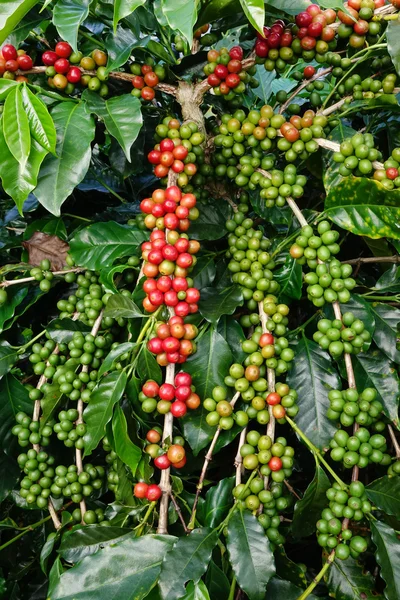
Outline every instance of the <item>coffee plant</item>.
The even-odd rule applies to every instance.
[[[320,5],[306,0],[182,0],[3,0],[0,12],[0,417],[1,449],[0,598],[11,600],[317,600],[400,600],[400,444],[398,419],[400,347],[400,132],[400,5],[398,0],[321,0]]]

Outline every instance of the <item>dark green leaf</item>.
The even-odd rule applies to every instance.
[[[340,164],[335,162],[332,158],[333,154],[331,150],[324,149],[322,153],[324,166],[323,177],[323,181],[326,193],[330,192],[330,189],[336,187],[343,179],[339,172]],[[346,139],[350,138],[357,132],[350,127],[346,126],[341,123],[341,124],[333,129],[329,134],[328,139],[338,143],[342,143]]]
[[[270,581],[267,587],[267,592],[265,598],[268,598],[268,600],[296,600],[300,597],[304,590],[303,590],[289,581],[285,581],[274,576]],[[310,600],[318,600],[314,594],[310,594],[306,597]]]
[[[10,492],[13,490],[20,478],[20,470],[18,464],[15,459],[1,452],[0,457],[0,470],[2,474],[0,481],[0,503],[4,501]]]
[[[240,0],[240,3],[244,12],[252,27],[261,33],[263,33],[263,29],[265,20],[265,13],[264,4],[263,0]]]
[[[96,223],[80,230],[72,239],[70,243],[70,252],[76,263],[90,269],[97,270],[106,267],[111,267],[114,261],[127,255],[134,254],[138,246],[146,240],[146,234],[142,231],[133,226],[130,227],[119,224],[113,221],[109,221],[106,223]]]
[[[120,294],[114,294],[109,298],[104,314],[105,316],[114,318],[118,318],[120,317],[128,319],[137,318],[141,318],[145,316],[140,310],[136,304],[128,297]]]
[[[161,0],[161,9],[171,29],[179,31],[188,41],[189,45],[191,45],[193,40],[193,27],[197,18],[197,2],[194,0]]]
[[[99,369],[98,374],[99,378],[103,376],[106,372],[110,370],[113,364],[117,358],[126,352],[130,352],[133,348],[135,344],[131,342],[123,342],[116,347],[111,350],[105,358],[102,364]]]
[[[383,353],[391,360],[397,363],[400,363],[400,352],[396,347],[397,339],[398,335],[397,331],[397,327],[400,322],[400,310],[394,307],[381,303],[374,303],[370,305],[370,309],[375,318],[375,329],[373,337],[376,344]]]
[[[205,504],[203,510],[205,525],[213,528],[219,525],[226,516],[229,509],[232,505],[233,502],[232,491],[235,484],[235,477],[230,477],[228,478],[222,479],[214,486],[208,490],[205,499]]]
[[[227,232],[225,225],[226,221],[229,217],[230,213],[230,208],[227,202],[216,202],[212,200],[207,201],[201,200],[196,205],[200,212],[199,218],[195,221],[191,222],[190,230],[191,238],[198,240],[216,240],[222,238]]]
[[[378,290],[384,293],[396,293],[400,292],[400,268],[393,264],[378,280],[375,285],[373,289]]]
[[[193,269],[191,275],[193,279],[194,285],[197,289],[201,290],[210,286],[213,282],[215,278],[216,272],[215,261],[215,257],[211,255],[207,257],[201,257],[197,260],[196,264]]]
[[[296,390],[299,397],[298,402],[300,410],[296,418],[296,423],[317,447],[322,448],[329,443],[336,429],[335,425],[327,419],[326,413],[330,405],[328,398],[328,392],[332,389],[341,389],[340,379],[333,366],[332,361],[327,353],[320,349],[316,343],[304,337],[297,346],[295,359],[287,378],[288,385]]]
[[[61,38],[69,43],[76,52],[78,49],[78,44],[77,42],[79,27],[88,16],[89,12],[89,7],[91,0],[58,0],[53,10],[53,22]]]
[[[30,153],[31,145],[31,138],[28,118],[23,105],[21,90],[20,86],[11,89],[5,101],[2,121],[4,138],[9,150],[15,159],[20,164],[22,169],[24,169]]]
[[[224,290],[217,289],[214,287],[204,288],[201,292],[201,296],[199,304],[199,310],[203,317],[214,325],[216,325],[222,315],[230,315],[234,313],[237,307],[243,305],[243,296],[241,287],[235,284]]]
[[[114,32],[115,32],[119,21],[133,13],[137,7],[144,5],[146,0],[115,0],[114,7],[114,11],[113,22]]]
[[[49,596],[49,600],[108,600],[112,598],[124,600],[142,600],[157,581],[164,556],[169,550],[175,538],[165,535],[146,535],[146,536],[134,539],[130,537],[106,547],[101,551],[86,557],[74,567],[61,575],[60,579]]]
[[[296,15],[300,12],[306,10],[309,5],[309,0],[269,0],[268,5],[286,13],[292,15]]]
[[[55,411],[59,408],[63,397],[63,395],[60,390],[58,383],[53,383],[48,385],[47,390],[41,400],[41,404],[42,414],[40,420],[41,429],[47,424],[47,423],[54,415]]]
[[[205,571],[209,562],[213,550],[218,540],[218,533],[208,528],[200,528],[192,531],[187,537],[183,537],[179,539],[164,560],[158,584],[163,598],[170,600],[177,600],[185,594],[185,583],[190,580],[197,582]]]
[[[289,255],[287,255],[285,262],[281,267],[274,272],[274,278],[280,285],[279,296],[284,295],[290,298],[296,299],[300,299],[302,294],[302,269],[298,262]]]
[[[366,493],[369,499],[375,506],[389,515],[392,515],[400,519],[400,477],[388,477],[386,474],[385,476],[370,483],[366,488]]]
[[[0,23],[0,45],[3,42],[18,24],[29,10],[35,6],[38,2],[38,0],[3,0],[1,4]]]
[[[162,378],[162,374],[161,369],[153,355],[149,351],[146,347],[143,347],[138,358],[137,368],[138,374],[143,381],[145,381],[148,379],[152,379],[161,385]]]
[[[123,538],[132,538],[134,535],[131,529],[111,526],[109,527],[104,527],[97,525],[89,526],[78,526],[64,534],[58,552],[63,559],[70,563],[77,563],[87,556],[91,555],[112,544],[121,542]]]
[[[365,572],[360,564],[350,556],[347,560],[335,560],[328,571],[327,584],[329,590],[332,596],[337,600],[360,600],[361,597],[367,600],[372,600],[377,596],[372,594],[374,587],[374,581],[371,575]]]
[[[386,237],[400,239],[400,191],[396,190],[390,191],[385,189],[381,183],[375,180],[366,178],[358,178],[350,176],[346,178],[335,187],[330,190],[325,201],[325,214],[337,225],[357,235],[361,235],[376,239]]]
[[[218,333],[227,341],[232,353],[233,361],[241,364],[247,355],[242,348],[242,343],[246,338],[241,325],[235,318],[234,316],[223,316],[219,321],[217,328]]]
[[[101,270],[99,278],[99,282],[104,286],[106,292],[117,295],[118,291],[115,284],[114,279],[115,274],[119,274],[127,270],[132,270],[132,267],[128,264],[121,265],[117,265],[113,267],[104,269]]]
[[[7,341],[1,339],[0,344],[0,379],[4,375],[9,372],[17,360],[18,356],[17,351],[11,347]]]
[[[61,319],[54,319],[49,323],[47,327],[47,331],[52,339],[58,343],[69,343],[72,339],[75,332],[81,332],[86,333],[90,332],[90,327],[81,321],[68,318]]]
[[[398,537],[395,531],[384,522],[375,520],[370,522],[371,532],[373,541],[376,546],[376,559],[381,569],[381,576],[386,584],[384,591],[385,598],[388,600],[397,600],[400,596],[400,579],[398,576],[398,572],[400,561],[400,546]]]
[[[181,420],[185,439],[187,440],[195,456],[211,441],[214,436],[216,428],[208,425],[206,421],[207,411],[200,407],[197,411],[189,411]],[[219,436],[217,443],[214,450],[214,454],[233,441],[241,430],[239,426],[235,425],[229,430],[224,432],[224,435]]]
[[[84,418],[87,428],[84,438],[85,446],[85,451],[84,456],[89,456],[96,447],[105,434],[105,428],[108,422],[111,420],[114,406],[121,398],[125,389],[127,380],[126,373],[122,371],[114,371],[105,376],[99,384],[92,391],[89,403],[84,412]]]
[[[229,521],[228,526],[227,547],[233,571],[236,577],[239,587],[246,593],[250,600],[264,600],[266,587],[269,581],[275,572],[274,557],[268,540],[262,527],[255,516],[248,512],[239,509],[235,511]]]
[[[315,527],[316,523],[320,518],[321,512],[326,506],[326,492],[330,485],[330,481],[325,472],[320,466],[317,466],[314,478],[307,488],[301,500],[297,501],[295,506],[292,524],[292,532],[294,537],[302,538],[310,535],[315,532]]]
[[[15,377],[10,374],[6,374],[0,381],[0,441],[1,446],[7,453],[10,443],[12,437],[11,430],[15,423],[16,414],[21,411],[25,412],[31,416],[33,409],[33,402],[29,399],[29,395],[27,390]]]
[[[212,559],[209,564],[205,578],[206,584],[210,594],[211,599],[226,600],[228,599],[230,588],[229,580],[223,571],[217,566]]]
[[[112,428],[114,439],[115,452],[125,465],[127,465],[131,470],[134,477],[142,455],[141,449],[133,443],[128,434],[127,423],[124,412],[118,404],[115,408],[112,423]]]
[[[28,286],[22,286],[12,285],[7,291],[7,302],[0,306],[0,331],[6,328],[4,325],[8,320],[12,318],[15,312],[16,307],[22,303],[26,296],[28,292]],[[1,170],[1,160],[0,162],[0,172]]]
[[[400,74],[400,22],[396,20],[394,21],[390,21],[387,28],[386,33],[388,51],[392,60],[394,66],[398,74]]]
[[[58,556],[50,569],[49,578],[49,584],[48,588],[47,593],[50,599],[54,588],[59,583],[61,575],[63,574],[64,570],[61,560]]]
[[[148,39],[147,37],[137,39],[130,29],[125,29],[119,25],[117,29],[116,33],[108,35],[106,39],[106,46],[109,57],[107,65],[107,72],[115,70],[122,65],[126,63],[132,51],[136,47],[145,47]]]
[[[30,131],[32,138],[36,140],[44,150],[54,153],[56,146],[56,132],[54,124],[46,106],[36,95],[32,93],[28,87],[24,86],[22,88],[22,103],[28,119]]]
[[[263,65],[256,65],[257,72],[255,76],[259,83],[258,87],[257,87],[252,90],[256,96],[262,100],[266,105],[271,97],[273,92],[272,87],[272,82],[275,81],[276,75],[275,71],[267,71]],[[265,204],[265,200],[260,199],[261,203]]]
[[[52,537],[48,537],[41,550],[40,555],[40,566],[43,573],[47,576],[47,570],[49,559],[52,553],[57,542],[57,536]]]
[[[375,349],[367,354],[362,354],[352,357],[354,372],[357,386],[361,389],[368,387],[374,387],[377,391],[378,395],[377,399],[382,402],[386,416],[397,423],[398,417],[398,403],[397,399],[400,393],[400,381],[396,370],[390,365],[386,356],[379,349]]]
[[[276,569],[276,573],[278,577],[284,578],[299,587],[306,588],[308,584],[306,574],[301,565],[294,562],[287,557],[283,546],[279,546],[274,552]]]

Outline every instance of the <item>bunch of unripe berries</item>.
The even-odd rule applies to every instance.
[[[382,80],[376,78],[368,77],[362,80],[360,74],[352,74],[341,84],[337,87],[337,94],[334,95],[334,99],[338,100],[350,94],[353,95],[346,98],[345,104],[339,109],[344,111],[347,110],[349,104],[351,103],[352,99],[356,100],[371,99],[375,97],[379,97],[382,94],[392,94],[394,90],[396,81],[396,74],[392,73],[388,73]]]
[[[365,514],[371,513],[372,507],[366,495],[364,485],[359,481],[353,481],[346,492],[339,484],[335,482],[332,487],[327,490],[326,495],[329,501],[329,507],[322,511],[321,518],[316,525],[318,533],[317,538],[319,545],[329,551],[335,550],[335,557],[345,561],[350,556],[356,560],[359,555],[367,550],[369,542],[367,538],[357,535],[353,536],[353,532],[341,519],[348,519],[357,522],[361,521]]]
[[[334,161],[340,164],[339,169],[339,173],[344,177],[354,174],[359,176],[363,176],[371,174],[373,170],[373,162],[381,160],[382,156],[381,152],[374,147],[374,140],[372,134],[366,133],[367,134],[357,133],[347,140],[343,141],[340,145],[340,151],[334,153],[332,157]]]
[[[319,235],[315,235],[312,227],[308,225],[302,227],[299,235],[290,249],[290,255],[297,260],[299,264],[307,264],[311,269],[315,270],[319,262],[325,262],[330,261],[332,257],[339,253],[340,247],[337,241],[339,237],[339,232],[331,229],[332,225],[327,221],[321,221],[316,228]]]
[[[160,385],[152,379],[145,382],[139,395],[139,399],[142,404],[142,410],[147,413],[151,413],[155,411],[164,414],[171,412],[174,417],[179,418],[185,415],[188,409],[195,410],[200,404],[200,399],[193,386],[191,375],[182,371],[175,375],[174,384],[164,383]]]
[[[327,350],[333,358],[338,359],[343,353],[354,354],[358,354],[363,350],[364,344],[369,344],[371,340],[371,335],[365,328],[364,323],[350,312],[347,312],[342,315],[342,320],[337,319],[331,320],[325,318],[320,320],[317,325],[318,329],[313,335],[314,341],[318,343],[323,350]]]
[[[214,49],[209,51],[207,55],[208,64],[204,68],[204,72],[207,76],[207,82],[213,89],[215,94],[222,96],[234,97],[233,94],[241,94],[246,90],[246,85],[244,81],[248,76],[243,69],[242,61],[243,57],[243,49],[239,46],[234,46],[228,51],[225,47],[219,51]]]
[[[33,67],[33,62],[31,57],[22,49],[17,49],[11,44],[5,44],[0,51],[0,77],[7,79],[14,79],[17,81],[28,81],[26,77],[22,75],[15,76],[17,70],[28,71]]]
[[[286,439],[282,437],[278,437],[275,442],[267,435],[261,435],[257,430],[252,430],[247,433],[246,438],[246,443],[241,446],[240,450],[240,454],[243,460],[243,467],[248,470],[253,470],[259,467],[261,476],[271,476],[272,481],[282,483],[284,479],[291,476],[293,465],[294,449],[287,445]]]
[[[352,273],[352,267],[348,264],[341,264],[339,260],[335,259],[331,259],[328,263],[322,263],[317,265],[315,269],[304,275],[304,280],[307,285],[307,293],[308,299],[312,301],[315,306],[320,307],[327,303],[332,303],[338,301],[342,303],[347,303],[350,299],[350,292],[356,285],[356,281],[350,276]]]
[[[167,240],[171,237],[177,236],[176,230],[183,232],[187,232],[191,220],[196,220],[200,214],[196,206],[197,201],[195,195],[191,193],[182,194],[178,186],[170,186],[166,189],[157,189],[153,191],[151,198],[146,198],[141,201],[140,206],[141,211],[145,214],[144,223],[148,229],[152,229],[156,228],[161,231],[153,231],[153,239],[162,239],[161,235],[164,229],[175,230],[168,233]]]
[[[384,162],[383,169],[377,169],[374,173],[373,178],[378,181],[383,185],[385,189],[390,190],[400,187],[400,148],[394,148],[391,154],[391,157]]]
[[[364,427],[360,427],[351,437],[345,430],[341,429],[336,431],[333,438],[330,443],[331,451],[330,455],[333,461],[342,463],[346,468],[352,468],[357,465],[360,468],[365,468],[371,463],[379,464],[383,466],[389,466],[391,463],[391,456],[386,452],[387,446],[385,437],[380,433],[375,433],[371,435],[370,431]]]
[[[78,409],[70,408],[70,409],[61,411],[58,415],[59,422],[54,424],[53,431],[57,434],[57,438],[62,441],[66,447],[74,447],[82,451],[84,447],[84,442],[83,437],[86,432],[86,426],[83,422],[79,423],[76,423],[79,417]]]
[[[211,426],[217,426],[221,429],[228,430],[232,428],[235,422],[242,427],[246,426],[249,420],[248,414],[244,411],[238,411],[233,414],[233,404],[227,400],[228,393],[226,388],[222,386],[215,386],[212,391],[211,396],[213,397],[206,398],[203,403],[204,408],[209,411],[206,417],[207,424]]]
[[[12,431],[13,435],[17,436],[19,445],[22,447],[27,447],[28,445],[39,444],[44,447],[47,447],[50,443],[50,439],[52,432],[51,424],[47,423],[44,427],[40,427],[40,423],[37,421],[33,421],[30,416],[23,412],[18,412],[15,417],[16,421],[16,425],[13,426]]]
[[[150,64],[150,60],[149,63],[141,65],[138,63],[132,63],[130,66],[130,71],[134,76],[132,79],[133,90],[131,92],[132,95],[146,101],[150,101],[154,99],[155,95],[155,87],[166,78],[166,71],[163,66],[159,65]]]
[[[166,323],[159,323],[155,329],[155,336],[150,339],[147,345],[149,351],[156,355],[157,363],[161,366],[166,366],[171,363],[176,364],[181,364],[186,362],[187,358],[196,351],[196,346],[193,340],[197,336],[198,332],[197,328],[194,324],[184,323],[183,317],[176,315],[169,319]]]
[[[330,407],[327,412],[327,417],[332,420],[339,421],[345,427],[351,427],[355,421],[359,425],[368,427],[375,423],[375,430],[378,430],[385,425],[379,421],[382,413],[383,407],[382,403],[377,398],[377,391],[373,388],[365,388],[360,395],[355,388],[350,388],[346,390],[331,390],[328,394],[328,398],[330,402]]]
[[[297,173],[296,167],[292,164],[287,164],[283,170],[273,169],[269,176],[260,176],[258,180],[258,184],[261,188],[260,197],[264,199],[266,208],[273,208],[274,206],[281,207],[285,206],[288,197],[297,198],[303,197],[304,191],[304,187],[307,181],[306,177]]]

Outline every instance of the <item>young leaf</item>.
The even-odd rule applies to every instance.
[[[75,332],[90,333],[90,327],[81,321],[75,320],[68,318],[64,318],[62,319],[54,319],[49,323],[47,327],[47,331],[49,335],[52,339],[58,343],[69,343],[72,339]]]
[[[15,87],[10,90],[5,101],[2,121],[4,138],[9,150],[15,159],[20,164],[22,169],[24,169],[30,153],[31,145],[31,138],[28,118],[23,105],[20,87]]]
[[[70,531],[65,532],[58,550],[59,555],[66,561],[70,563],[77,563],[87,556],[93,554],[111,544],[118,543],[127,537],[132,538],[132,530],[127,528],[113,527],[115,526],[103,527],[99,525],[95,525],[90,527],[81,526],[77,526]]]
[[[139,6],[143,6],[146,0],[115,0],[114,5],[113,23],[114,33],[115,33],[119,21],[133,13]]]
[[[330,485],[330,481],[322,467],[317,466],[315,474],[313,479],[304,493],[302,499],[297,502],[295,506],[292,524],[292,532],[294,537],[302,538],[310,535],[315,532],[315,527],[316,523],[320,517],[322,509],[326,506],[326,492]]]
[[[365,490],[369,500],[378,508],[388,514],[400,519],[400,477],[389,477],[386,475],[369,484]]]
[[[15,423],[15,417],[17,413],[21,411],[25,412],[31,416],[33,409],[33,404],[29,397],[27,389],[12,375],[8,373],[0,381],[0,434],[1,446],[7,453],[10,449],[10,442],[13,437],[11,430]]]
[[[247,595],[250,600],[264,600],[267,584],[275,572],[274,557],[268,540],[262,527],[255,516],[240,509],[235,511],[229,521],[228,526],[227,546],[231,564],[239,586]]]
[[[208,528],[200,528],[192,531],[189,536],[179,538],[172,549],[166,556],[164,560],[158,584],[163,598],[168,598],[168,600],[179,600],[185,593],[185,583],[190,580],[197,582],[205,571],[210,560],[214,548],[218,539],[218,533]]]
[[[145,316],[140,310],[136,304],[128,297],[117,293],[112,295],[109,299],[104,313],[105,316],[116,318],[120,317],[128,319],[138,318],[142,318]]]
[[[376,559],[381,569],[381,576],[386,584],[384,591],[385,598],[388,600],[398,600],[400,597],[400,579],[398,576],[398,570],[400,562],[400,547],[398,537],[396,533],[390,526],[383,522],[377,521],[370,521],[371,532],[373,541],[376,546]]]
[[[198,4],[197,0],[161,0],[161,9],[171,29],[179,31],[187,40],[190,46],[192,44],[193,38],[193,27],[196,22],[197,16],[197,8]]]
[[[204,288],[201,292],[201,298],[199,304],[199,310],[203,317],[214,325],[216,325],[222,315],[230,315],[234,313],[237,307],[243,305],[243,296],[241,287],[235,284],[224,290],[215,289],[214,287]]]
[[[94,137],[95,130],[93,118],[85,112],[83,103],[61,102],[51,111],[57,134],[57,143],[56,150],[57,156],[47,155],[39,174],[38,183],[34,193],[39,202],[50,212],[56,216],[60,216],[60,208],[62,204],[84,177],[89,167],[91,156],[91,143]]]
[[[119,224],[113,221],[96,223],[78,231],[72,239],[70,243],[70,252],[76,263],[90,269],[96,270],[106,267],[110,267],[117,258],[121,258],[129,254],[133,254],[141,243],[145,241],[147,236],[144,232],[133,226],[130,227]]]
[[[62,40],[67,41],[72,47],[74,51],[78,51],[78,45],[77,40],[79,27],[87,17],[89,13],[89,7],[92,0],[58,0],[53,10],[53,22]]]
[[[392,60],[394,66],[398,74],[400,75],[400,22],[396,20],[397,21],[390,21],[386,30],[388,51]]]
[[[124,412],[121,407],[117,405],[114,412],[112,422],[112,428],[114,439],[115,452],[125,465],[127,465],[131,470],[134,477],[139,464],[142,454],[141,449],[133,443],[129,436],[127,428],[127,423]]]
[[[106,372],[110,370],[114,363],[117,358],[126,352],[130,352],[133,348],[135,344],[131,342],[123,342],[116,347],[112,349],[104,359],[98,371],[98,378],[102,377]]]
[[[9,35],[22,19],[26,13],[38,3],[38,0],[3,0],[1,4],[0,21],[0,45],[4,42]]]
[[[263,33],[263,29],[265,20],[265,11],[264,4],[263,0],[240,0],[240,2],[242,9],[250,23],[258,32]]]
[[[180,600],[210,600],[210,596],[206,586],[202,580],[195,583],[192,581],[189,582],[186,588],[186,595]]]
[[[327,353],[320,349],[316,343],[304,337],[296,347],[296,358],[287,378],[288,385],[298,391],[300,411],[296,418],[297,424],[317,447],[322,448],[329,443],[336,429],[335,425],[327,419],[326,412],[330,405],[328,398],[328,392],[332,389],[340,389],[341,385],[340,380]]]
[[[84,412],[84,418],[87,428],[84,438],[85,446],[85,451],[84,456],[89,456],[96,447],[105,434],[105,428],[108,422],[111,420],[114,406],[121,398],[125,389],[127,378],[125,371],[115,371],[108,374],[92,391],[90,401]]]
[[[36,95],[31,92],[29,88],[24,85],[22,88],[22,99],[23,107],[28,118],[30,130],[32,138],[36,140],[40,146],[48,152],[55,153],[56,143],[56,132],[54,124],[46,106]]]

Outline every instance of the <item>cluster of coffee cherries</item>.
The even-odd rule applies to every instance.
[[[330,320],[325,318],[318,321],[318,330],[313,335],[314,341],[318,343],[323,350],[328,350],[332,357],[338,359],[343,353],[354,354],[358,354],[363,350],[364,344],[369,344],[371,340],[371,335],[365,328],[364,324],[361,320],[356,318],[352,312],[347,312],[342,315],[342,320],[338,319]]]
[[[384,162],[383,169],[377,169],[374,173],[373,178],[378,181],[383,185],[385,189],[390,190],[400,187],[400,148],[394,148],[391,154],[391,157]]]
[[[391,456],[386,452],[387,446],[385,437],[380,433],[375,433],[371,434],[367,428],[361,427],[351,437],[345,430],[341,429],[336,431],[330,444],[331,450],[330,457],[336,462],[341,462],[347,468],[351,468],[357,465],[360,468],[365,468],[371,463],[379,464],[383,466],[389,466],[391,463]],[[379,422],[378,428],[385,427],[384,422]]]
[[[245,484],[239,484],[233,490],[233,495],[242,506],[256,515],[259,522],[262,526],[271,544],[280,545],[285,543],[285,537],[278,531],[281,521],[279,514],[288,510],[293,503],[292,495],[285,493],[286,489],[281,482],[273,482],[269,490],[264,490],[264,480],[260,477],[255,477],[251,482],[249,488],[244,490]],[[285,438],[278,438],[281,444]],[[262,504],[262,514],[258,513]],[[264,464],[261,469],[266,466]]]
[[[352,99],[356,100],[371,99],[375,97],[379,97],[382,93],[387,94],[392,94],[394,90],[396,81],[396,74],[392,73],[388,73],[382,80],[376,78],[368,77],[362,80],[360,74],[352,74],[341,84],[339,84],[337,94],[335,94],[335,99],[339,99],[351,94],[340,109],[344,111],[347,110],[349,104],[351,103]]]
[[[377,391],[373,388],[365,388],[360,395],[355,388],[350,388],[346,390],[331,390],[328,394],[328,398],[330,402],[330,407],[327,412],[327,417],[332,420],[339,420],[343,427],[351,427],[355,422],[359,425],[368,427],[375,423],[375,430],[384,406],[377,398]],[[379,423],[378,428],[385,426]]]
[[[18,81],[28,81],[26,77],[22,75],[16,76],[15,72],[19,70],[24,71],[29,71],[33,66],[33,59],[22,49],[17,49],[11,44],[5,44],[0,51],[0,77],[7,79],[12,79]]]
[[[157,363],[161,366],[166,366],[171,363],[176,364],[181,364],[186,362],[187,358],[196,351],[196,346],[194,340],[198,333],[198,329],[194,324],[188,323],[184,323],[183,317],[174,314],[166,323],[159,323],[155,328],[155,336],[150,339],[147,345],[148,350],[156,355]]]
[[[398,476],[400,475],[400,460],[397,460],[391,464],[388,469],[387,473],[389,477]]]
[[[71,409],[61,411],[58,415],[59,422],[55,423],[52,430],[57,434],[57,438],[62,441],[66,447],[74,447],[83,451],[84,445],[83,437],[86,432],[86,426],[83,422],[79,423],[75,423],[78,419],[79,415],[78,411],[72,407]]]
[[[197,171],[196,161],[203,162],[204,158],[204,152],[201,145],[204,141],[205,137],[203,133],[199,132],[197,124],[193,122],[189,122],[182,125],[178,119],[167,117],[156,129],[156,139],[158,140],[153,150],[149,152],[147,157],[149,162],[154,166],[154,173],[156,177],[161,178],[167,177],[170,170],[179,175],[177,182],[179,187],[184,187],[188,182],[190,177],[194,176]]]
[[[241,94],[246,90],[246,85],[243,79],[246,79],[247,74],[243,69],[242,61],[243,57],[243,49],[239,46],[234,46],[229,51],[224,47],[220,51],[213,49],[208,51],[207,58],[208,62],[204,68],[204,72],[207,76],[207,82],[213,89],[215,95],[226,97],[228,100],[233,98],[235,94]]]
[[[315,306],[320,307],[327,303],[332,303],[338,301],[342,303],[347,303],[350,299],[350,292],[356,285],[356,281],[351,277],[352,271],[351,265],[347,264],[342,264],[338,259],[332,259],[327,263],[318,264],[314,270],[304,275],[304,280],[307,285],[307,293],[308,299],[312,301]]]
[[[319,261],[326,262],[332,259],[330,258],[339,253],[340,247],[337,241],[339,237],[339,232],[331,229],[332,225],[327,221],[321,221],[316,228],[319,235],[315,235],[313,228],[309,225],[302,227],[299,235],[290,249],[290,255],[297,260],[300,265],[307,264],[311,269],[315,270]]]
[[[145,451],[153,460],[155,467],[161,470],[169,469],[171,467],[178,469],[184,468],[187,459],[184,444],[184,439],[180,436],[174,437],[171,444],[166,446],[164,443],[161,447],[160,445],[161,439],[161,434],[158,427],[148,431],[146,435],[146,441],[149,442],[145,447]]]
[[[185,415],[188,408],[194,410],[200,405],[200,399],[194,388],[190,374],[183,372],[179,372],[175,377],[174,384],[164,383],[160,385],[152,379],[145,382],[139,395],[139,399],[142,404],[142,410],[147,413],[151,413],[155,411],[161,414],[165,414],[171,412],[174,417],[179,418]]]
[[[263,176],[259,173],[258,184],[260,187],[260,197],[264,199],[266,208],[273,208],[274,206],[281,207],[285,206],[288,197],[299,198],[303,196],[304,192],[304,187],[307,182],[306,177],[297,173],[296,165],[291,164],[287,164],[283,170],[273,169],[269,176]]]
[[[30,416],[23,412],[18,412],[15,417],[16,421],[16,425],[13,426],[12,430],[12,434],[17,436],[19,445],[22,447],[26,447],[33,444],[39,444],[44,447],[49,446],[52,432],[51,424],[48,424],[41,428],[39,421],[33,421]]]
[[[381,160],[382,156],[381,152],[374,147],[374,140],[372,134],[366,133],[356,133],[351,138],[344,141],[340,144],[340,151],[334,152],[332,157],[335,162],[340,164],[339,169],[339,173],[344,177],[354,174],[360,176],[370,175],[373,170],[373,161],[377,161]]]
[[[325,508],[321,514],[321,518],[316,525],[318,533],[317,538],[319,545],[329,551],[335,550],[335,557],[345,561],[350,556],[355,559],[368,548],[369,540],[359,535],[354,535],[351,529],[344,525],[342,518],[357,522],[361,522],[365,515],[371,512],[372,507],[366,495],[364,485],[359,481],[353,481],[346,492],[339,484],[335,482],[332,487],[327,490],[326,495],[329,501],[329,508]]]
[[[293,465],[294,449],[287,445],[286,439],[282,437],[278,437],[275,442],[267,435],[261,435],[257,430],[252,430],[247,433],[246,438],[246,443],[241,446],[240,450],[240,454],[243,460],[243,465],[246,470],[254,470],[260,466],[260,474],[263,476],[271,476],[272,481],[281,483],[286,478],[291,476]]]
[[[154,65],[154,61],[151,59],[146,64],[132,63],[130,66],[130,71],[134,76],[132,79],[133,90],[131,92],[132,95],[146,101],[150,101],[154,99],[155,95],[155,87],[166,78],[166,69],[161,65]]]
[[[207,424],[211,426],[217,426],[223,430],[228,430],[232,428],[235,422],[242,427],[246,426],[249,420],[249,417],[245,411],[238,411],[233,414],[233,404],[227,400],[228,393],[226,388],[223,386],[215,386],[212,391],[211,396],[203,401],[203,406],[208,412],[206,419]]]
[[[381,30],[380,22],[372,22],[371,19],[373,18],[375,9],[383,5],[385,0],[349,0],[346,7],[346,11],[338,10],[338,17],[341,22],[337,30],[339,38],[348,39],[349,46],[356,49],[363,48],[366,43],[373,43],[377,41],[377,37]]]
[[[169,242],[176,243],[179,237],[177,230],[184,232],[188,230],[191,220],[196,220],[200,214],[196,206],[197,200],[195,195],[191,193],[182,194],[182,192],[178,186],[170,186],[166,189],[159,188],[153,191],[151,198],[146,198],[141,201],[140,206],[141,211],[145,214],[144,223],[148,229],[158,228],[152,232],[153,236],[152,242],[158,239],[163,240],[161,233],[164,237],[165,243]],[[173,230],[173,232],[169,232],[166,241],[163,229]],[[195,247],[194,241],[190,246]],[[149,249],[149,246],[144,246],[145,249]],[[172,238],[176,238],[174,242],[172,242]],[[163,242],[156,242],[161,245]]]

